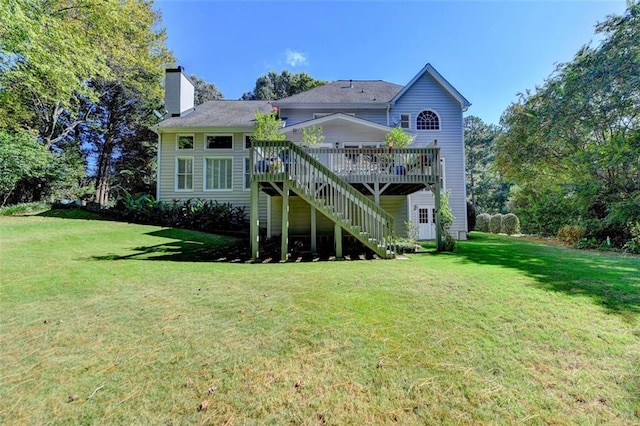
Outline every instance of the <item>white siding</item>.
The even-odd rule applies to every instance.
[[[244,189],[244,158],[249,155],[249,151],[244,148],[244,133],[233,133],[234,139],[233,149],[204,149],[205,133],[190,133],[186,131],[177,133],[162,133],[160,139],[160,156],[158,178],[158,200],[169,202],[175,199],[182,201],[193,198],[198,198],[206,200],[216,200],[221,203],[227,202],[235,206],[244,206],[248,215],[250,204],[250,191]],[[232,158],[233,166],[232,181],[232,191],[226,190],[204,190],[204,179],[205,159],[209,157],[219,157]],[[194,157],[193,191],[176,191],[176,157]],[[177,150],[176,139],[178,134],[194,134],[194,150]],[[259,202],[261,227],[266,227],[266,195],[261,193]],[[230,134],[224,131],[215,132],[207,131],[206,134]]]

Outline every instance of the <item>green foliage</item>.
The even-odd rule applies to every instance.
[[[302,134],[301,145],[309,147],[323,142],[325,138],[322,126],[310,126],[302,129]]]
[[[49,164],[53,161],[53,155],[40,143],[33,137],[23,132],[14,133],[10,133],[0,130],[0,193],[1,201],[0,206],[3,206],[20,180],[38,178],[46,176]]]
[[[440,216],[440,226],[443,243],[443,251],[451,252],[454,250],[455,240],[450,234],[450,230],[455,218],[452,212],[449,201],[450,191],[443,191],[440,195],[440,209],[438,213]]]
[[[628,253],[640,254],[640,222],[637,222],[630,227],[631,239],[626,242],[622,247],[622,250]]]
[[[17,215],[30,214],[42,212],[50,209],[51,205],[48,203],[40,201],[41,202],[24,203],[0,207],[0,216],[6,216]]]
[[[256,81],[254,91],[245,93],[241,96],[243,100],[275,100],[284,98],[313,88],[327,83],[327,81],[319,80],[314,79],[304,72],[298,73],[292,73],[287,70],[283,70],[280,75],[276,71],[271,71],[266,75],[260,76]]]
[[[489,227],[491,217],[492,216],[487,213],[482,213],[476,216],[476,230],[482,232],[490,232],[490,225]]]
[[[189,77],[192,82],[194,86],[194,105],[199,105],[205,102],[212,100],[219,100],[224,98],[224,95],[222,94],[214,83],[209,83],[193,74],[192,73]]]
[[[590,225],[602,220],[606,224],[593,229],[587,228],[587,233],[597,232],[597,240],[609,236],[614,245],[622,244],[628,236],[628,220],[622,220],[617,208],[628,209],[620,205],[635,199],[640,192],[640,125],[637,116],[640,106],[640,3],[632,2],[622,16],[610,16],[595,28],[602,40],[596,47],[584,46],[577,53],[571,62],[559,65],[553,75],[534,91],[523,94],[518,101],[509,107],[503,116],[502,123],[506,133],[496,141],[498,148],[496,164],[506,178],[517,183],[524,192],[517,197],[514,210],[522,220],[523,228],[541,234],[554,235],[563,224],[587,221]]]
[[[576,245],[575,245],[577,249],[594,249],[598,248],[598,243],[595,237],[591,237],[587,238],[582,238],[577,241]]]
[[[503,215],[499,213],[495,213],[497,214],[492,215],[489,221],[489,231],[492,233],[497,234],[502,232],[502,219]]]
[[[581,239],[585,237],[586,231],[584,227],[579,225],[565,225],[558,231],[557,236],[558,239],[569,244],[574,245]]]
[[[256,123],[251,137],[255,140],[262,141],[276,141],[285,140],[286,136],[281,131],[283,124],[282,120],[278,117],[276,112],[262,113],[259,111],[255,111]]]
[[[520,232],[520,224],[519,219],[516,215],[512,213],[507,214],[502,216],[501,221],[501,228],[502,232],[508,234],[506,235],[511,235],[516,234]]]
[[[248,217],[243,207],[235,207],[228,203],[221,203],[215,200],[190,199],[181,201],[177,199],[170,203],[157,200],[151,195],[145,194],[134,196],[126,192],[124,197],[120,200],[114,209],[108,210],[105,213],[111,216],[138,223],[177,228],[195,230],[212,233],[229,232],[247,232],[249,224]]]
[[[501,174],[493,167],[495,156],[495,147],[496,141],[502,134],[497,126],[484,123],[478,116],[466,116],[463,122],[465,149],[467,194],[476,211],[483,212],[495,211],[502,212],[506,211],[506,203],[509,197],[510,185],[503,179]]]
[[[407,231],[407,237],[414,242],[416,242],[418,238],[419,234],[419,226],[415,224],[410,220],[404,222],[405,227]]]
[[[390,131],[385,135],[385,142],[389,148],[405,148],[409,146],[413,141],[413,137],[406,133],[404,131],[400,126],[396,126]]]

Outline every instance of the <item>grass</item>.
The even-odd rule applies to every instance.
[[[51,211],[37,216],[0,217],[0,348],[0,424],[438,424],[442,423],[539,424],[640,424],[640,258],[570,250],[512,238],[479,234],[472,240],[456,244],[457,254],[414,254],[407,260],[255,264],[202,262],[207,249],[230,243],[230,238],[185,231],[105,221],[85,213]],[[203,400],[210,402],[207,410],[197,410]]]

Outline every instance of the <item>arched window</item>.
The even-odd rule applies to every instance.
[[[426,110],[419,113],[417,117],[416,130],[440,130],[439,118],[436,113],[430,110]]]

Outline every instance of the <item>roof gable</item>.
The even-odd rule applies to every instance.
[[[340,120],[386,132],[392,130],[392,127],[386,126],[349,115],[341,113],[336,113],[310,120],[304,121],[291,126],[287,126],[282,129],[285,133],[292,130],[297,130],[311,126],[320,125],[330,122]]]
[[[463,95],[459,92],[440,74],[435,69],[431,64],[427,63],[423,69],[406,85],[394,96],[390,103],[394,104],[399,99],[426,73],[427,73],[435,80],[455,99],[459,102],[463,111],[466,111],[471,104]]]

